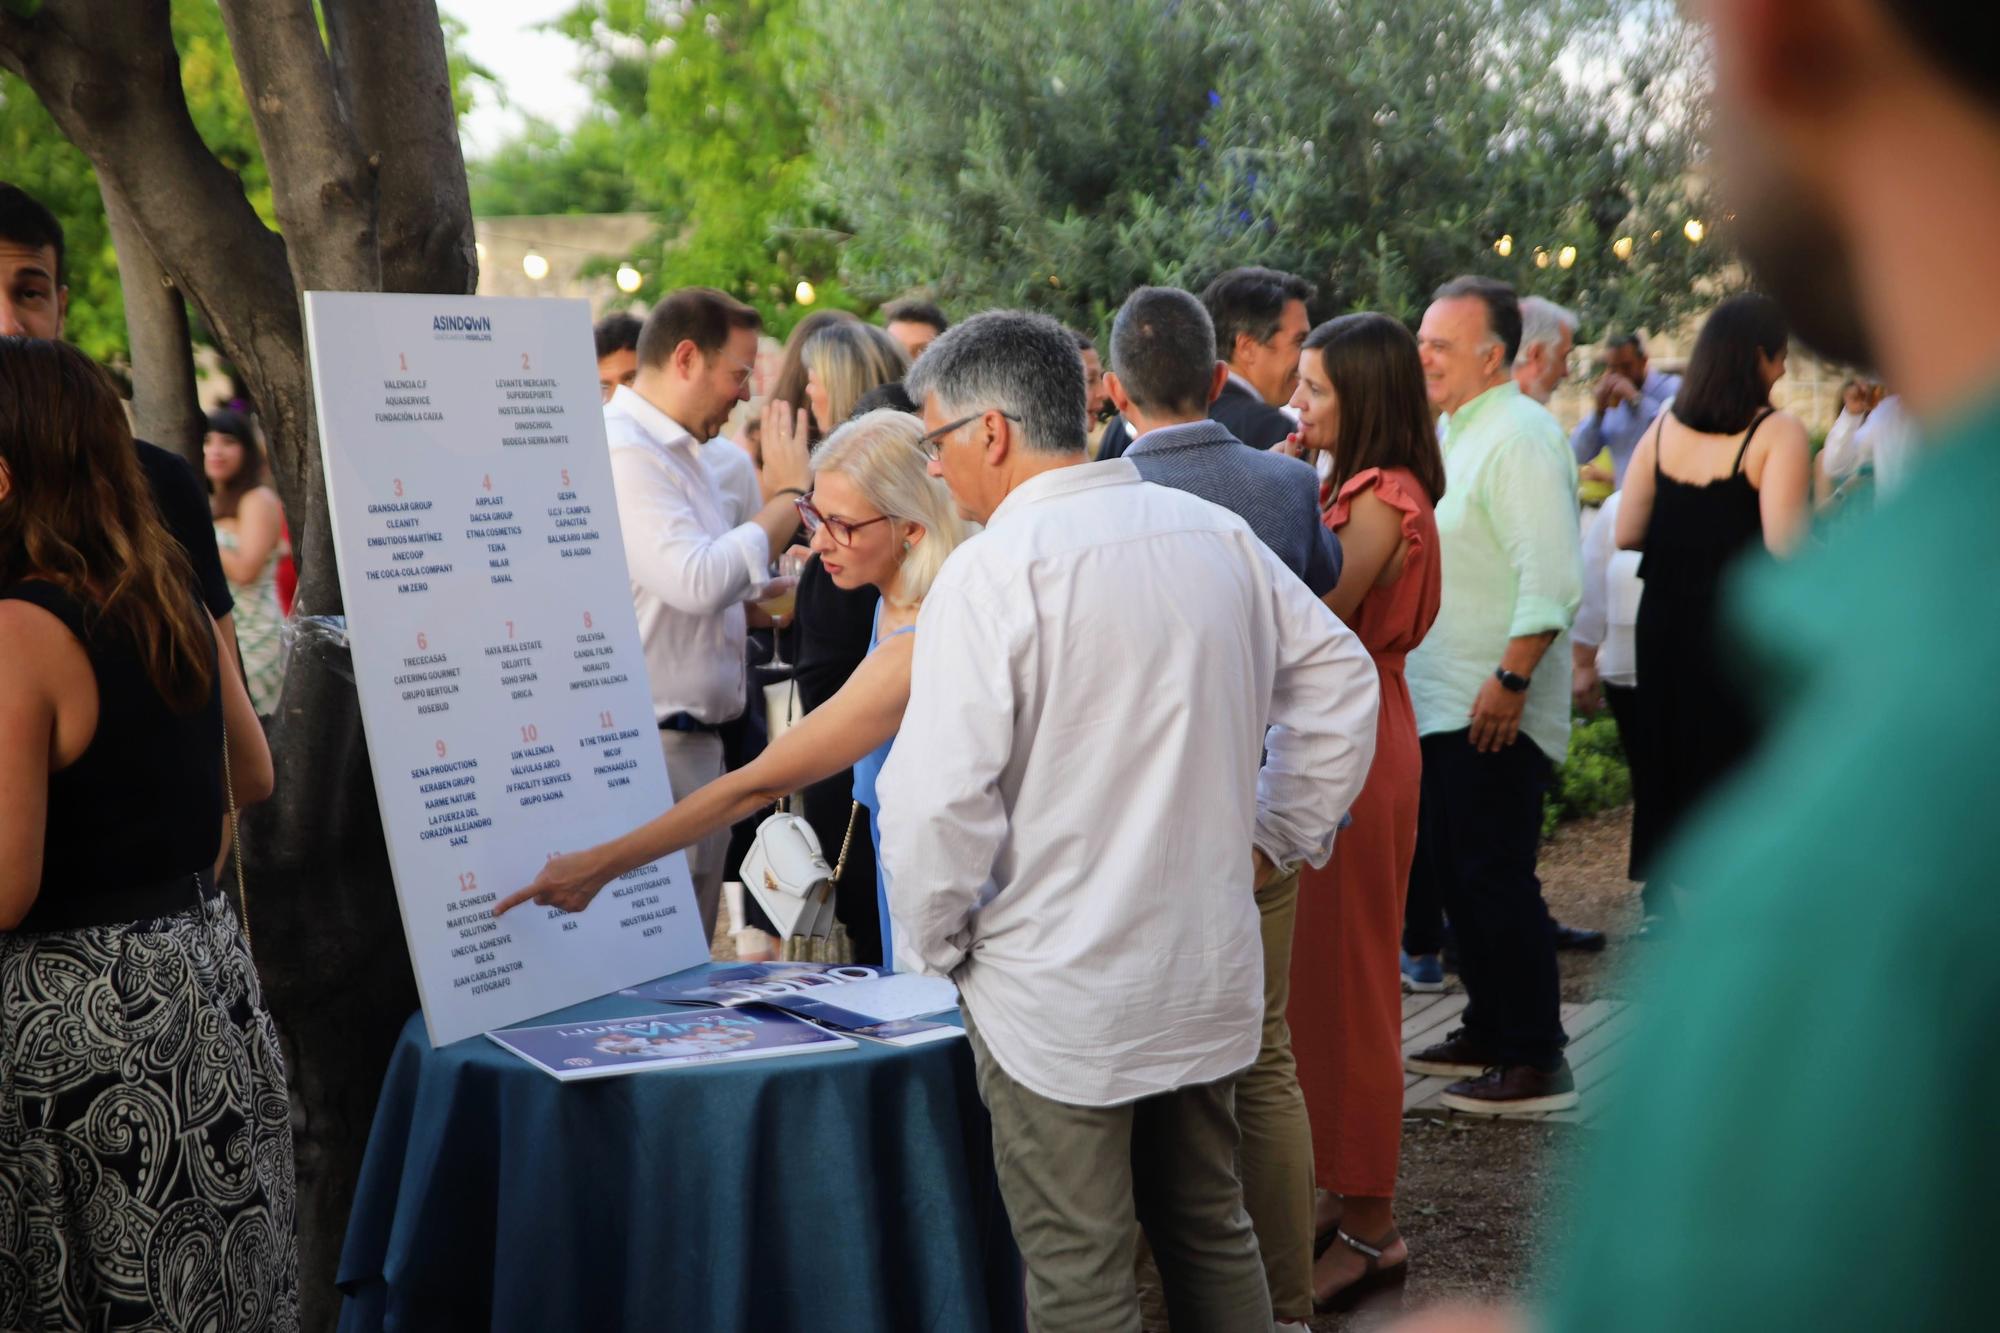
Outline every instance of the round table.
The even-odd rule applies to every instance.
[[[697,1333],[761,1330],[975,1333],[1023,1326],[1021,1272],[992,1169],[989,1128],[964,1040],[900,1048],[865,1042],[851,1050],[561,1083],[480,1036],[432,1050],[419,1014],[406,1025],[385,1078],[341,1257],[342,1329],[675,1330]],[[611,995],[535,1020],[536,1024],[634,1016],[668,1006]]]

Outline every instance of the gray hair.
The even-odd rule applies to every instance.
[[[1560,343],[1563,333],[1567,332],[1573,337],[1580,323],[1574,312],[1545,298],[1530,296],[1520,300],[1522,323],[1521,341],[1515,364],[1525,360],[1532,349],[1538,346],[1554,347]]]
[[[911,398],[920,404],[934,394],[940,411],[949,418],[997,409],[1014,417],[1023,448],[1039,453],[1074,454],[1085,450],[1087,393],[1083,364],[1075,343],[1062,325],[1049,317],[1018,311],[995,311],[974,316],[940,335],[913,367],[906,383]]]

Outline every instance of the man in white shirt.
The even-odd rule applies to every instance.
[[[761,320],[754,310],[711,288],[689,288],[666,297],[647,319],[638,343],[639,368],[633,385],[617,387],[604,410],[618,509],[660,737],[676,800],[722,775],[724,749],[715,729],[741,714],[745,703],[745,603],[766,588],[772,557],[798,528],[793,501],[811,485],[805,449],[785,440],[767,442],[764,473],[771,497],[744,522],[735,522],[739,500],[725,493],[702,454],[703,443],[718,435],[734,404],[747,398]],[[713,933],[729,835],[725,828],[687,850],[705,932]]]
[[[880,780],[883,850],[900,967],[953,977],[960,986],[1004,1197],[1026,1268],[1035,1329],[1137,1333],[1133,1217],[1144,1226],[1160,1267],[1173,1325],[1179,1331],[1271,1329],[1271,1304],[1235,1166],[1234,1080],[1259,1054],[1264,1004],[1257,883],[1329,855],[1335,828],[1372,762],[1379,684],[1364,648],[1235,515],[1186,493],[1145,484],[1129,459],[1086,464],[1084,368],[1062,327],[1043,317],[1002,311],[970,319],[938,339],[911,372],[937,474],[984,533],[955,552],[922,605],[905,721]],[[1146,662],[1145,684],[1134,687],[1132,662]]]

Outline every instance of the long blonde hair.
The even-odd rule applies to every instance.
[[[894,588],[894,600],[910,605],[923,599],[949,554],[975,530],[960,516],[946,484],[928,474],[928,459],[921,446],[922,426],[919,418],[890,408],[869,412],[842,425],[814,450],[812,460],[815,475],[835,471],[850,481],[879,512],[893,518],[922,524],[927,534],[906,553]]]
[[[802,362],[816,376],[827,393],[830,419],[826,424],[829,431],[846,422],[865,393],[884,384],[902,380],[910,365],[903,347],[880,328],[857,321],[833,322],[813,335],[802,345]]]

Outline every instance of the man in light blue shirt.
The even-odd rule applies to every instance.
[[[1460,1078],[1440,1098],[1454,1109],[1484,1114],[1548,1112],[1575,1105],[1574,1083],[1564,1058],[1554,931],[1535,873],[1544,794],[1567,749],[1572,657],[1566,632],[1582,597],[1575,471],[1561,450],[1561,430],[1545,409],[1521,393],[1509,375],[1523,327],[1515,291],[1499,281],[1468,276],[1440,287],[1418,333],[1430,402],[1446,417],[1442,441],[1448,483],[1436,514],[1443,582],[1439,615],[1406,664],[1423,754],[1419,836],[1410,897],[1433,892],[1452,919],[1468,1001],[1461,1030],[1405,1062],[1411,1073]]]
[[[1569,441],[1575,461],[1579,466],[1587,465],[1607,448],[1611,451],[1616,487],[1622,489],[1626,469],[1641,437],[1662,410],[1670,404],[1680,388],[1681,377],[1650,369],[1641,339],[1634,333],[1612,339],[1606,359],[1607,369],[1594,388],[1594,410],[1578,424]]]

